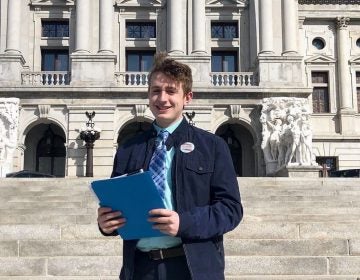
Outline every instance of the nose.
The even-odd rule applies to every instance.
[[[161,90],[161,91],[158,95],[158,100],[161,101],[167,101],[167,94],[165,90]]]

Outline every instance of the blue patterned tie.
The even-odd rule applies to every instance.
[[[166,175],[165,165],[166,155],[166,147],[165,143],[169,135],[169,132],[165,131],[160,131],[158,138],[161,138],[156,141],[156,148],[153,154],[150,162],[149,169],[152,175],[153,180],[155,183],[159,192],[161,197],[164,198],[165,185]]]

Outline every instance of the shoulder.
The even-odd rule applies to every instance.
[[[192,136],[192,140],[197,147],[208,152],[213,153],[219,150],[229,149],[224,139],[217,135],[208,131],[195,127],[191,127],[190,129]]]
[[[197,127],[192,126],[191,128],[193,136],[199,139],[201,139],[205,141],[214,142],[218,143],[219,142],[223,142],[223,139],[219,136],[215,134]]]

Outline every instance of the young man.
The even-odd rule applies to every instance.
[[[148,96],[150,109],[155,117],[152,129],[132,139],[118,150],[115,157],[112,176],[116,176],[142,168],[152,172],[153,161],[162,136],[167,134],[164,140],[166,147],[163,199],[167,209],[152,209],[149,214],[149,222],[153,223],[153,227],[166,235],[162,237],[146,238],[138,240],[123,240],[123,265],[120,276],[120,280],[224,280],[224,259],[223,234],[235,228],[241,221],[243,213],[237,180],[229,150],[226,143],[218,136],[189,125],[183,116],[184,107],[193,99],[191,68],[162,54],[156,56],[154,66],[149,76]],[[114,212],[109,208],[103,207],[98,210],[99,228],[104,235],[116,235],[116,229],[126,226],[126,218],[119,218],[121,212]]]

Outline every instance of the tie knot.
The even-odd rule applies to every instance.
[[[165,142],[167,139],[169,135],[169,132],[165,130],[162,130],[161,132],[160,130],[159,137],[161,141],[161,142]]]

